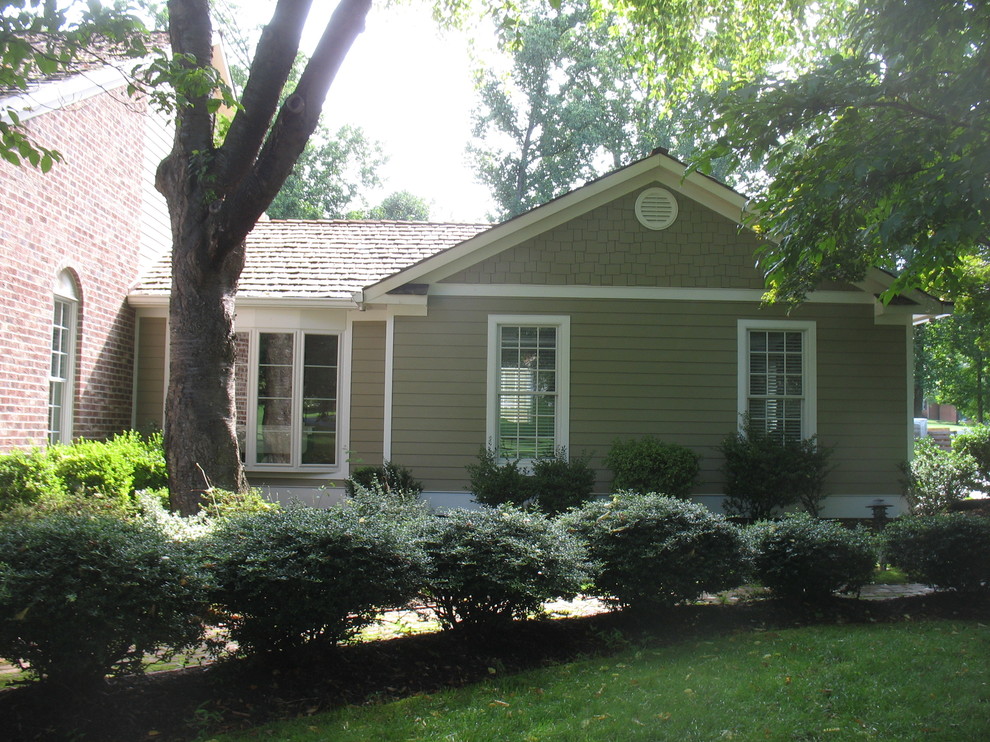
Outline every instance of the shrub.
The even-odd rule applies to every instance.
[[[929,437],[916,442],[914,456],[910,463],[902,467],[905,477],[903,481],[904,493],[910,512],[915,515],[932,515],[946,512],[950,504],[967,497],[977,476],[977,464],[974,458],[961,450],[944,451]]]
[[[345,491],[348,496],[354,496],[356,485],[366,489],[376,488],[385,493],[390,493],[400,497],[416,498],[423,492],[423,484],[416,480],[409,469],[397,465],[387,460],[382,466],[374,467],[364,467],[356,469],[349,480],[345,480]]]
[[[977,476],[977,484],[983,492],[990,493],[990,425],[978,425],[958,434],[952,440],[952,451],[961,454],[966,454],[972,457],[976,464]]]
[[[599,570],[594,580],[596,593],[623,605],[646,609],[668,606],[696,599],[706,592],[716,592],[738,586],[745,581],[744,541],[738,528],[700,505],[658,494],[617,493],[610,501],[592,501],[562,517],[562,523],[583,538],[587,544],[589,557]]]
[[[679,444],[666,443],[651,437],[637,439],[617,440],[613,443],[603,463],[614,473],[613,491],[627,490],[642,493],[658,493],[676,497],[687,497],[695,483],[700,469],[698,454]]]
[[[545,458],[534,461],[531,489],[535,494],[536,504],[542,512],[551,516],[587,501],[591,496],[596,477],[589,465],[590,453],[568,459],[566,448],[559,448],[553,458]]]
[[[471,464],[466,467],[470,480],[469,486],[475,500],[480,504],[494,507],[504,504],[522,505],[532,497],[532,482],[519,467],[519,461],[509,461],[499,464],[497,450],[493,447],[487,447],[480,450],[477,464]]]
[[[280,505],[265,499],[258,489],[251,489],[247,492],[241,493],[216,488],[212,488],[205,492],[200,512],[213,519],[220,519],[242,514],[270,512],[282,509]]]
[[[25,452],[16,452],[0,455],[0,509],[7,510],[16,505],[37,506],[44,512],[56,509],[63,504],[75,510],[87,498],[101,500],[110,507],[133,511],[137,507],[134,495],[136,490],[163,488],[168,485],[160,433],[146,439],[134,432],[125,432],[105,441],[84,440],[68,445],[57,445]]]
[[[19,505],[29,505],[45,498],[57,502],[64,498],[66,493],[64,483],[57,473],[54,462],[47,449],[36,448],[29,451],[16,450],[0,455],[0,509],[5,511]]]
[[[440,621],[446,628],[458,623],[480,625],[526,617],[539,609],[547,599],[574,596],[588,578],[583,549],[578,541],[557,524],[538,513],[528,513],[509,506],[472,510],[454,510],[431,517],[424,530],[423,543],[431,564],[424,597],[435,604]]]
[[[758,523],[751,527],[752,542],[754,550],[754,576],[763,585],[782,597],[807,601],[823,600],[837,591],[856,591],[870,581],[877,559],[875,543],[866,531],[847,529],[835,522],[815,519],[805,513],[789,515],[779,521]]]
[[[939,589],[971,591],[990,587],[990,519],[961,513],[901,518],[889,524],[884,532],[885,557],[888,561],[904,570],[911,578]]]
[[[734,433],[723,440],[720,449],[724,457],[724,472],[726,479],[725,511],[729,514],[757,520],[767,519],[780,509],[799,503],[810,515],[817,517],[825,495],[824,484],[830,469],[829,465],[832,449],[820,447],[815,437],[798,440],[787,440],[779,436],[766,433],[747,421],[743,431]]]
[[[300,507],[236,516],[221,523],[205,543],[206,552],[212,557],[216,588],[213,596],[223,623],[229,629],[231,638],[246,652],[281,651],[318,637],[334,642],[342,640],[369,623],[380,610],[406,603],[417,593],[425,566],[422,551],[409,539],[407,533],[385,517],[365,517],[352,508],[336,506],[326,510]]]
[[[101,681],[106,675],[142,672],[144,655],[165,648],[176,651],[196,644],[203,634],[200,618],[205,607],[204,578],[190,552],[166,539],[159,529],[109,516],[70,515],[62,513],[43,518],[4,522],[0,527],[0,656],[19,663],[28,663],[30,672],[51,683],[77,687]]]

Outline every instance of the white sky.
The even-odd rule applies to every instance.
[[[487,188],[475,182],[465,149],[471,134],[470,114],[475,102],[467,37],[465,33],[440,32],[431,18],[429,4],[421,2],[411,6],[385,8],[376,3],[369,15],[366,30],[358,37],[331,88],[324,109],[323,122],[332,132],[345,123],[362,127],[371,139],[380,141],[389,161],[380,171],[384,188],[368,198],[373,206],[389,193],[405,189],[431,203],[431,218],[440,221],[485,221],[493,207]],[[304,46],[314,44],[324,24],[324,8],[333,9],[335,0],[315,1]]]

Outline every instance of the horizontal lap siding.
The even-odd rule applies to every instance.
[[[145,317],[139,319],[139,327],[137,361],[137,385],[135,397],[134,428],[140,431],[160,430],[163,425],[163,417],[165,393],[167,360],[166,355],[166,322],[164,318]]]
[[[737,414],[737,319],[785,317],[781,310],[760,310],[754,304],[738,303],[611,300],[475,299],[431,297],[428,318],[396,318],[393,412],[393,460],[411,467],[429,490],[464,490],[467,482],[465,466],[476,461],[477,452],[485,443],[485,420],[487,319],[489,314],[525,314],[568,315],[571,322],[570,446],[573,453],[590,452],[599,477],[596,489],[606,492],[611,478],[601,462],[614,439],[650,435],[691,447],[702,456],[702,476],[696,493],[722,493],[720,441],[735,429]],[[828,491],[845,494],[891,494],[896,492],[897,466],[905,457],[907,442],[907,378],[904,327],[875,327],[871,306],[807,305],[793,312],[792,320],[816,320],[818,341],[818,431],[822,443],[836,446]]]
[[[355,322],[352,327],[351,402],[349,456],[352,467],[381,465],[383,458],[385,363],[386,326],[384,322]]]

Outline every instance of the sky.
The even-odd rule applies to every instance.
[[[431,204],[431,218],[438,221],[485,222],[494,208],[487,189],[476,182],[465,150],[471,135],[471,111],[475,103],[467,34],[439,31],[426,2],[410,6],[383,8],[376,4],[369,15],[365,31],[356,40],[332,86],[324,108],[323,123],[333,132],[346,123],[362,127],[370,138],[380,141],[389,161],[380,171],[384,188],[369,197],[372,206],[393,191],[408,190]],[[333,0],[316,1],[302,46],[315,44],[327,16],[320,10],[335,7]]]

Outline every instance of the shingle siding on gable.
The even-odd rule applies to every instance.
[[[758,245],[757,238],[731,221],[682,196],[678,196],[679,216],[668,229],[655,231],[643,227],[635,218],[634,207],[638,192],[634,192],[445,279],[445,283],[581,285],[586,286],[654,286],[691,288],[762,289],[762,279],[754,267],[754,251]]]
[[[143,104],[133,101],[123,103],[103,94],[33,118],[25,125],[39,143],[60,150],[66,159],[45,175],[31,168],[0,163],[0,360],[0,449],[44,443],[47,426],[48,367],[50,362],[53,285],[60,270],[70,268],[78,278],[81,300],[79,313],[73,435],[101,438],[131,426],[131,389],[133,384],[134,312],[124,303],[127,290],[136,277],[141,224],[141,149],[143,138]]]

